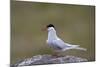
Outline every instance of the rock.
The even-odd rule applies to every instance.
[[[50,64],[56,64],[69,63],[83,62],[89,61],[87,59],[73,56],[68,56],[58,57],[54,57],[51,55],[39,55],[35,56],[31,57],[33,58],[29,58],[22,60],[11,66],[12,67],[26,66],[37,65]]]

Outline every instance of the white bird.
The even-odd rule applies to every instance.
[[[67,50],[74,49],[86,51],[86,49],[81,47],[79,46],[81,45],[74,45],[67,43],[66,43],[61,39],[57,36],[55,28],[53,24],[49,24],[48,26],[47,24],[48,35],[47,44],[55,50],[55,52],[63,52]]]

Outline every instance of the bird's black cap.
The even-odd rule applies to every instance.
[[[49,24],[48,26],[47,24],[47,28],[52,27],[54,27],[55,28],[53,24]]]

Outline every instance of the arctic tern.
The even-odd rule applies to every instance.
[[[57,36],[55,28],[56,27],[52,24],[50,24],[46,26],[46,28],[48,32],[48,36],[47,41],[46,41],[49,46],[53,48],[56,53],[67,51],[67,50],[74,49],[86,51],[86,49],[81,47],[79,46],[81,45],[75,45],[67,43],[66,43],[61,39]]]

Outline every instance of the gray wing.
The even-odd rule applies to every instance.
[[[67,48],[72,47],[70,45],[66,45],[66,42],[65,44],[63,40],[54,40],[53,42],[53,46],[54,48],[60,50],[58,49],[63,49],[69,47]]]

